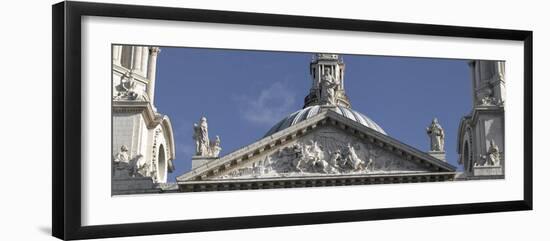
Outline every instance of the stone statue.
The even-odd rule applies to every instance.
[[[117,163],[124,163],[128,164],[129,162],[129,156],[128,151],[129,151],[126,145],[122,145],[120,148],[120,151],[115,155],[114,162]]]
[[[297,143],[295,143],[290,150],[290,153],[291,157],[290,161],[293,167],[300,172],[303,172],[302,168],[301,168],[303,160],[304,155],[302,151],[303,148]]]
[[[494,140],[492,140],[491,139],[490,144],[488,151],[488,156],[487,160],[486,165],[497,166],[501,165],[500,164],[500,152],[498,146],[496,145]]]
[[[137,83],[135,79],[132,71],[127,71],[121,78],[121,82],[119,86],[118,87],[119,92],[115,99],[133,100],[137,100],[141,97],[139,93],[136,91]]]
[[[119,178],[142,177],[146,176],[150,176],[149,171],[149,166],[144,159],[142,155],[137,155],[131,159],[128,151],[129,151],[126,145],[122,145],[119,152],[114,156],[113,161],[113,176]]]
[[[216,134],[216,138],[214,142],[212,142],[210,147],[211,149],[211,155],[214,157],[218,157],[221,150],[221,146],[220,148],[221,141],[219,136],[217,135]]]
[[[477,94],[478,104],[485,106],[498,104],[497,101],[497,100],[494,96],[493,91],[490,86],[488,86],[478,91]]]
[[[197,123],[193,123],[193,137],[192,137],[195,142],[195,155],[199,155],[200,151],[200,129]]]
[[[214,141],[210,141],[208,133],[208,128],[207,119],[204,117],[202,117],[199,122],[193,124],[193,138],[195,142],[195,155],[205,157],[218,157],[222,149],[220,145],[221,144],[220,137],[216,135],[216,139]]]
[[[374,165],[375,160],[379,155],[379,154],[376,150],[372,149],[369,149],[368,152],[368,160],[365,166],[365,170],[370,171],[374,171]]]
[[[204,117],[202,117],[199,123],[194,123],[193,128],[194,128],[194,132],[193,139],[195,140],[196,148],[196,155],[199,156],[208,156],[210,155],[209,148],[210,143],[208,135],[208,128],[207,119]]]
[[[365,168],[365,164],[358,156],[356,152],[354,147],[349,143],[348,143],[347,147],[348,157],[347,155],[347,160],[351,166],[354,171],[362,170]]]
[[[431,146],[430,150],[432,151],[436,151],[440,152],[444,151],[444,139],[445,135],[443,129],[438,122],[437,118],[434,118],[431,124],[427,129],[427,134],[429,135],[430,139]]]
[[[327,68],[326,68],[321,78],[321,96],[320,101],[321,99],[321,104],[326,105],[335,105],[336,103],[336,90],[340,83],[339,82],[331,73],[331,69]]]
[[[307,161],[312,169],[316,171],[319,170],[324,173],[328,173],[328,163],[324,158],[324,152],[319,145],[317,141],[310,140],[311,145],[309,147],[310,151],[308,152],[307,152],[309,157]]]
[[[335,150],[335,151],[331,153],[331,156],[329,161],[329,165],[330,165],[335,168],[339,168],[339,166],[342,160],[341,151],[339,150]]]

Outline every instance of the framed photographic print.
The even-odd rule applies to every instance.
[[[527,31],[237,12],[76,2],[62,2],[53,7],[53,235],[62,239],[78,239],[360,221],[522,210],[532,210],[532,31]]]

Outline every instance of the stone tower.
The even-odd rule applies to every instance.
[[[168,116],[158,113],[154,103],[157,56],[161,50],[157,47],[125,45],[112,45],[112,126],[113,136],[112,141],[113,191],[126,189],[131,186],[135,188],[148,188],[154,183],[166,183],[168,174],[174,170],[172,161],[175,157],[175,151],[172,127]]]
[[[459,163],[464,165],[464,173],[467,178],[489,177],[488,176],[501,178],[504,173],[505,162],[504,149],[504,114],[505,92],[505,62],[501,61],[477,60],[469,62],[472,75],[472,98],[473,102],[471,114],[463,117],[459,126],[458,145]]]
[[[324,74],[330,75],[338,84],[336,87],[335,95],[336,105],[350,108],[351,106],[349,99],[345,93],[344,84],[344,79],[345,65],[342,59],[336,54],[327,54],[321,53],[313,56],[310,66],[310,74],[312,78],[312,85],[310,89],[310,93],[305,97],[304,103],[304,107],[312,106],[321,104],[322,80]]]

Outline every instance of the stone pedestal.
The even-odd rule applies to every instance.
[[[214,160],[218,159],[218,157],[214,157],[200,156],[193,156],[192,159],[192,169],[194,169],[205,164]]]
[[[445,151],[429,151],[428,154],[442,161],[446,162],[446,155]]]
[[[112,187],[112,195],[127,194],[153,193],[159,193],[161,190],[155,186],[154,182],[153,182],[152,178],[148,177],[131,177],[127,178],[113,178],[111,183]]]
[[[474,166],[473,169],[473,175],[476,176],[497,176],[504,175],[503,169],[502,166]]]

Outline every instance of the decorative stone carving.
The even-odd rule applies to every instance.
[[[222,148],[220,146],[221,142],[220,137],[216,135],[216,140],[210,143],[211,155],[214,157],[218,157],[220,152]]]
[[[478,104],[485,106],[497,105],[498,104],[496,98],[495,98],[491,96],[484,96],[480,99],[480,103]]]
[[[204,117],[202,117],[199,123],[194,123],[193,128],[194,128],[194,132],[193,139],[195,140],[196,146],[196,155],[199,156],[208,156],[209,143],[210,143],[208,135],[208,128],[207,119]]]
[[[311,134],[284,147],[268,153],[264,156],[252,161],[247,165],[230,171],[224,175],[213,177],[213,179],[252,178],[321,175],[358,174],[369,174],[403,172],[415,172],[426,171],[423,167],[414,162],[405,160],[391,152],[371,143],[366,143],[354,137],[341,132],[335,129],[331,128],[328,130],[324,130]]]
[[[149,49],[150,55],[155,56],[156,56],[160,53],[161,49],[158,47],[150,47]]]
[[[142,155],[137,155],[131,159],[128,152],[128,148],[124,145],[122,145],[119,152],[114,156],[113,161],[113,177],[118,178],[142,177],[149,176],[148,170],[149,166],[144,159]]]
[[[117,163],[129,163],[129,157],[128,150],[127,146],[123,145],[120,147],[120,151],[115,155],[114,162]]]
[[[116,87],[118,91],[118,94],[113,98],[116,100],[147,100],[147,98],[141,93],[136,89],[137,85],[137,81],[135,80],[134,75],[132,71],[128,71],[128,72],[121,76],[120,84]]]
[[[345,164],[349,165],[353,171],[355,171],[364,170],[366,166],[364,161],[359,158],[356,152],[354,147],[349,143],[348,142],[347,149],[347,156]]]
[[[500,166],[500,152],[498,146],[496,145],[494,140],[490,140],[490,145],[488,149],[487,154],[485,157],[486,160],[485,165],[488,166]]]
[[[338,81],[332,74],[330,68],[325,68],[321,80],[321,104],[324,105],[335,105],[336,103],[336,90],[340,83]]]
[[[149,177],[150,175],[155,183],[158,181],[157,173],[158,175],[158,167],[157,169],[158,163],[158,159],[160,155],[159,150],[159,146],[161,145],[160,141],[162,133],[162,129],[159,128],[155,130],[154,135],[152,149],[152,157],[149,170]]]
[[[426,129],[427,133],[430,138],[430,150],[433,151],[440,152],[444,151],[444,138],[445,136],[444,131],[440,124],[438,122],[437,118],[433,118],[431,125]]]
[[[486,106],[492,106],[500,104],[496,97],[495,98],[493,88],[489,83],[489,85],[477,91],[476,98],[478,102],[479,105]]]
[[[208,133],[208,126],[206,117],[202,117],[199,123],[194,123],[193,126],[194,131],[193,138],[195,140],[196,150],[196,156],[211,157],[218,157],[221,150],[220,143],[220,137],[217,135],[215,141],[210,141]]]
[[[475,74],[474,77],[474,91],[476,99],[476,105],[485,106],[503,105],[505,99],[504,92],[505,73],[504,62],[500,61],[494,61],[476,60],[471,65]]]

